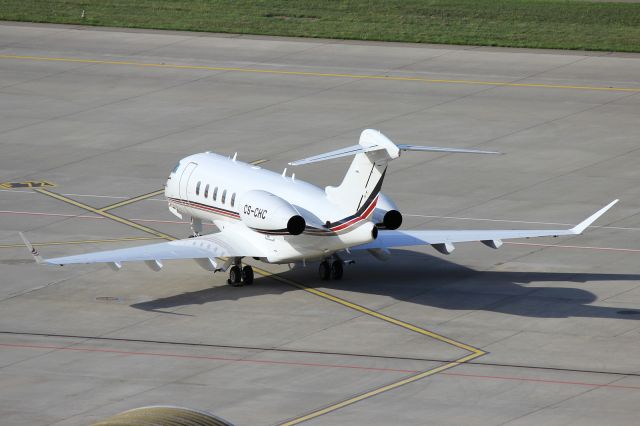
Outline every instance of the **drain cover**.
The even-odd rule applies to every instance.
[[[101,301],[118,301],[122,300],[118,297],[106,296],[99,296],[101,297],[96,297],[96,300]]]

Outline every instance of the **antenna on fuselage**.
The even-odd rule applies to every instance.
[[[283,173],[282,171],[282,176],[283,178],[286,177],[287,168],[284,168]]]
[[[235,162],[237,157],[237,152],[235,152],[233,157],[232,160],[233,161]]]

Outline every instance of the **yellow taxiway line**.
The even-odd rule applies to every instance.
[[[280,426],[292,426],[340,409],[363,400],[414,382],[470,361],[486,354],[485,351],[434,332],[397,319],[320,290],[312,288],[280,276],[258,267],[254,267],[254,271],[264,277],[270,278],[297,288],[314,295],[356,311],[395,325],[416,333],[423,335],[466,351],[470,353],[458,359],[380,387],[374,389],[296,418],[292,419],[280,424]],[[42,188],[34,188],[35,191],[118,222],[167,240],[176,240],[176,238],[104,211],[76,201],[69,198]]]
[[[38,192],[88,211],[110,219],[122,224],[126,225],[161,238],[169,240],[175,240],[176,238],[156,230],[120,217],[93,207],[56,193],[43,188],[35,188],[34,191]]]
[[[355,396],[324,408],[305,415],[279,424],[279,426],[293,426],[312,419],[337,410],[366,399],[411,383],[436,374],[474,359],[485,354],[483,351],[478,351],[456,360],[432,369],[408,377],[395,382]]]
[[[262,276],[271,278],[336,303],[356,311],[395,325],[472,353],[458,359],[380,387],[355,396],[318,410],[309,413],[302,416],[279,424],[279,426],[292,426],[304,422],[366,399],[433,375],[485,355],[487,352],[437,333],[389,316],[325,292],[288,279],[254,266],[253,269]]]
[[[135,197],[103,207],[98,210],[105,212],[111,210],[131,204],[160,194],[164,193],[164,189],[159,190],[155,191]]]
[[[74,58],[0,54],[0,59],[10,59],[57,62],[114,65],[122,65],[142,67],[214,71],[284,75],[319,77],[397,81],[449,84],[458,84],[530,88],[566,89],[596,91],[628,92],[639,93],[640,87],[622,87],[554,84],[534,83],[523,83],[499,81],[489,81],[454,79],[435,79],[420,77],[410,77],[364,74],[338,73],[332,73],[308,71],[302,71],[231,67],[222,67],[199,65],[187,65],[160,63],[152,63],[132,61],[105,60]]]

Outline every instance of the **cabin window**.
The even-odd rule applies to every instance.
[[[212,198],[215,202],[217,199],[218,187],[215,187],[214,190],[212,197]]]
[[[221,201],[224,205],[225,201],[227,192],[227,190],[225,189],[222,194],[221,199]]]
[[[233,206],[234,208],[235,203],[236,193],[234,192],[231,197],[230,203],[232,208]]]
[[[196,195],[199,195],[201,183],[201,181],[198,181],[197,185],[196,186],[196,192],[195,190]]]
[[[208,198],[209,189],[210,185],[208,183],[205,187],[204,193],[204,197],[207,198]]]

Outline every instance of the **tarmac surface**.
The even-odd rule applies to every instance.
[[[0,223],[0,415],[3,425],[86,425],[125,410],[146,405],[176,405],[209,411],[235,424],[398,425],[637,425],[640,397],[640,55],[329,41],[4,23],[0,25]],[[444,257],[431,248],[397,250],[386,264],[360,254],[341,281],[320,282],[314,264],[299,270],[266,264],[253,286],[229,288],[225,275],[206,272],[192,262],[166,262],[162,272],[153,273],[143,264],[128,264],[118,273],[102,265],[56,268],[35,265],[16,233],[23,230],[46,258],[186,237],[189,225],[177,222],[158,193],[176,162],[190,153],[213,150],[281,172],[288,161],[354,144],[363,128],[378,128],[396,142],[500,150],[503,157],[411,153],[392,163],[384,187],[404,212],[406,228],[504,228],[563,227],[573,225],[616,197],[622,200],[581,237],[514,241],[496,251],[479,244],[460,244],[452,255]],[[296,177],[321,185],[338,183],[349,159],[295,168]]]

